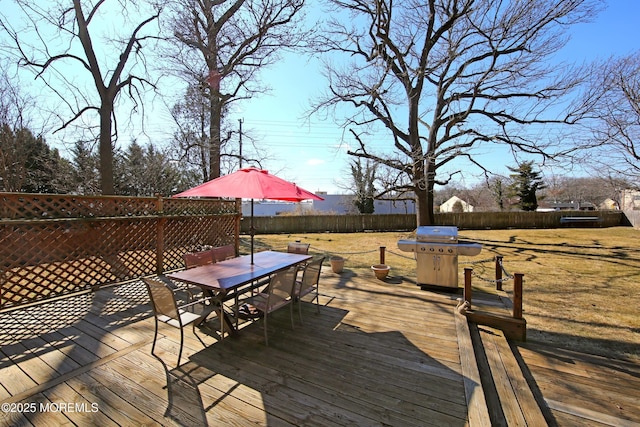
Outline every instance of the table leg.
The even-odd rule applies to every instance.
[[[219,293],[215,294],[207,288],[205,292],[209,297],[210,304],[206,305],[205,306],[201,320],[197,324],[198,326],[202,324],[212,312],[215,312],[221,322],[221,335],[223,338],[225,330],[229,332],[229,335],[237,335],[237,328],[224,310],[224,305],[223,301],[226,294]]]
[[[233,336],[237,334],[237,330],[234,324],[229,317],[222,307],[220,309],[222,313],[221,321],[224,321],[225,326],[225,330],[229,331],[229,334]]]

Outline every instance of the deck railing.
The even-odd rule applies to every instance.
[[[507,273],[507,277],[503,277],[504,268],[502,256],[495,256],[495,280],[487,280],[495,283],[497,291],[502,291],[504,281],[513,279],[513,286],[512,315],[506,316],[500,313],[473,310],[472,305],[473,296],[472,285],[473,269],[469,267],[464,267],[464,281],[463,296],[458,307],[458,311],[474,323],[491,326],[502,330],[508,338],[516,339],[522,341],[526,341],[526,322],[523,316],[523,290],[524,274],[515,272],[512,276]]]
[[[203,246],[239,245],[240,207],[235,201],[178,199],[155,197],[87,196],[10,193],[0,193],[0,310],[64,295],[72,294],[171,270],[182,267],[182,255]]]

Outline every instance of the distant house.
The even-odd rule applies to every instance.
[[[577,202],[573,201],[567,202],[545,202],[540,202],[537,210],[539,212],[560,211],[565,210],[596,210],[596,206],[592,203],[588,202]]]
[[[358,212],[354,203],[355,195],[344,195],[328,194],[321,192],[316,193],[325,200],[309,200],[298,203],[287,202],[268,200],[254,200],[254,216],[274,216],[287,213],[300,212],[312,212],[322,214],[357,214]],[[415,200],[375,199],[374,202],[374,214],[415,214]],[[245,199],[242,203],[242,211],[244,216],[249,216],[251,211],[251,202]]]
[[[622,190],[621,195],[621,204],[620,208],[623,210],[640,210],[640,191],[627,189],[628,190]]]
[[[287,213],[312,210],[314,204],[310,201],[304,201],[299,203],[279,201],[269,200],[254,200],[253,206],[254,216],[275,216]],[[242,212],[243,216],[250,216],[251,212],[251,201],[247,200],[242,200]]]
[[[448,200],[441,205],[440,206],[440,212],[473,212],[474,207],[465,201],[456,196],[453,196]]]
[[[336,214],[347,214],[357,212],[354,202],[354,195],[343,195],[320,193],[316,193],[325,200],[317,201],[313,201],[313,210],[320,212],[332,212]]]
[[[606,198],[600,205],[599,208],[603,210],[619,210],[619,203],[610,198]]]

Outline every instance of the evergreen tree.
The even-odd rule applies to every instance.
[[[530,161],[521,163],[518,168],[507,167],[513,174],[510,175],[513,181],[510,187],[513,195],[518,197],[520,201],[519,204],[521,209],[525,211],[535,211],[538,206],[537,198],[536,194],[537,190],[541,190],[546,188],[541,178],[541,172],[533,170],[533,161]]]
[[[71,169],[69,162],[61,157],[57,149],[51,149],[41,136],[36,137],[28,128],[12,129],[10,125],[5,124],[0,127],[0,190],[18,192],[43,193],[65,193],[71,190],[73,186],[70,173]]]
[[[124,155],[122,173],[122,182],[118,183],[118,194],[133,196],[149,196],[154,195],[148,193],[149,189],[144,187],[146,187],[145,182],[147,175],[147,163],[144,148],[134,140],[129,146]]]
[[[91,195],[100,194],[99,160],[97,154],[93,152],[87,141],[77,141],[71,151],[73,156],[72,161],[73,171],[72,173],[75,186],[75,190],[78,194],[87,195]]]

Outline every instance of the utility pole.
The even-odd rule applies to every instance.
[[[239,123],[239,169],[242,169],[243,154],[242,149],[242,129],[243,119],[238,119]]]

